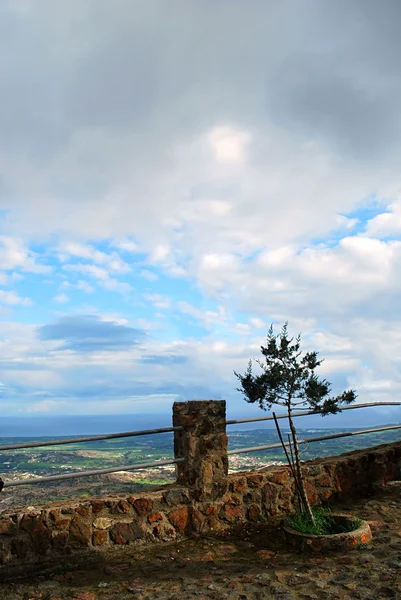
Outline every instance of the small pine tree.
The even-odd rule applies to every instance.
[[[280,334],[274,336],[272,324],[269,329],[266,347],[261,346],[261,351],[265,361],[255,360],[264,371],[259,375],[252,375],[252,360],[250,360],[245,375],[240,375],[234,371],[235,376],[240,380],[241,387],[236,389],[243,394],[248,403],[258,403],[261,409],[270,410],[273,405],[280,405],[286,408],[291,434],[292,444],[294,451],[294,465],[289,461],[294,478],[301,511],[308,515],[313,524],[314,518],[307,495],[301,467],[301,462],[297,434],[293,419],[293,410],[312,410],[322,415],[341,413],[341,406],[353,403],[356,398],[355,390],[348,390],[337,396],[329,397],[331,385],[326,379],[319,379],[314,370],[321,365],[324,360],[318,360],[318,352],[308,352],[304,353],[300,350],[301,334],[295,339],[288,336],[288,322],[283,327]]]

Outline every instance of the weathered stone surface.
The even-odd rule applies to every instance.
[[[89,515],[91,511],[91,505],[89,504],[81,504],[75,507],[75,513],[79,514],[81,516],[85,517],[89,516]]]
[[[30,537],[32,541],[32,545],[34,552],[40,555],[46,554],[51,544],[51,532],[41,520],[38,520],[35,525],[30,532]]]
[[[177,533],[175,529],[169,524],[160,522],[155,525],[152,529],[152,534],[153,532],[154,537],[162,541],[169,541],[173,540],[177,538]]]
[[[10,517],[0,518],[0,535],[11,535],[16,532],[17,528],[17,527],[13,520]]]
[[[262,492],[262,499],[263,505],[267,512],[272,515],[276,515],[278,511],[278,499],[279,495],[278,486],[268,481],[263,487]]]
[[[259,474],[251,474],[247,476],[247,482],[249,487],[261,487],[262,485],[264,480],[263,475]]]
[[[22,516],[19,527],[20,530],[30,532],[34,530],[37,526],[37,525],[40,521],[41,520],[40,513],[27,513]]]
[[[315,479],[316,486],[321,487],[328,487],[332,486],[332,477],[328,474],[326,470],[325,470]]]
[[[225,401],[194,401],[192,402],[175,402],[173,406],[173,425],[182,427],[182,430],[174,432],[174,449],[176,458],[185,458],[184,462],[177,464],[177,482],[182,485],[188,485],[194,498],[199,501],[209,498],[215,499],[222,495],[227,488],[228,459],[227,452],[226,418],[225,413],[226,405]]]
[[[192,514],[192,525],[193,529],[197,532],[201,531],[203,525],[205,521],[205,517],[204,516],[199,510],[195,509],[193,509]]]
[[[358,545],[367,545],[372,539],[372,534],[368,522],[362,521],[360,527],[354,531],[345,532],[340,535],[325,535],[315,536],[301,533],[292,529],[288,526],[283,527],[287,543],[295,548],[305,552],[307,551],[320,553],[327,550],[332,551],[338,550],[343,551]],[[353,518],[346,515],[337,516],[338,519],[349,521]]]
[[[110,538],[115,544],[124,545],[128,544],[138,539],[142,539],[144,535],[143,531],[139,525],[134,521],[130,523],[116,523],[110,531]]]
[[[110,528],[113,522],[112,519],[103,517],[97,517],[93,522],[93,527],[100,530],[104,530]]]
[[[108,532],[104,530],[95,530],[93,534],[92,541],[93,545],[96,546],[100,546],[106,544],[108,541]]]
[[[61,507],[61,513],[67,515],[73,515],[74,513],[75,512],[73,507],[68,505]]]
[[[80,515],[76,514],[72,520],[70,528],[70,532],[69,545],[76,547],[77,546],[87,546],[90,544],[92,536],[92,527],[90,522],[86,519]]]
[[[249,520],[252,521],[256,521],[260,520],[261,515],[261,511],[260,507],[256,504],[251,504],[248,509],[248,511],[247,515]]]
[[[20,559],[24,559],[27,555],[29,551],[30,546],[28,541],[29,540],[20,538],[17,538],[11,541],[11,553],[16,556]]]
[[[62,550],[66,546],[69,536],[69,532],[67,531],[53,531],[52,534],[52,545],[55,550],[58,551]]]
[[[153,507],[153,503],[150,499],[143,497],[134,500],[133,505],[136,511],[139,516],[144,516],[150,513]]]
[[[189,512],[187,507],[182,507],[170,512],[168,515],[170,521],[178,531],[182,533],[186,528],[188,524],[189,518]]]
[[[254,488],[250,490],[246,490],[246,492],[243,496],[243,500],[244,504],[256,503],[261,504],[262,500],[262,490],[258,488]]]
[[[316,504],[318,501],[318,497],[317,490],[313,484],[309,481],[305,479],[305,490],[307,494],[309,500],[312,505]]]
[[[163,499],[165,503],[169,506],[176,506],[189,503],[190,501],[189,495],[185,489],[175,489],[167,491],[163,495]]]
[[[163,515],[159,512],[157,512],[150,514],[148,517],[148,522],[151,523],[157,522],[162,520],[163,519]]]
[[[91,501],[92,511],[93,513],[97,513],[102,511],[105,505],[103,500],[93,500]]]
[[[112,512],[116,514],[126,514],[130,512],[131,510],[131,506],[126,500],[122,499],[121,500],[117,502],[117,504],[113,507]]]
[[[57,529],[60,530],[65,530],[69,529],[71,518],[69,515],[65,515],[61,513],[60,509],[55,509],[50,511],[49,510],[48,519],[49,523]]]
[[[289,470],[287,469],[285,470],[280,470],[272,472],[272,473],[269,477],[270,481],[273,483],[282,485],[286,484],[289,480],[291,476]]]
[[[240,477],[231,482],[230,487],[231,491],[236,492],[242,492],[247,486],[247,479],[244,477]]]
[[[220,511],[219,516],[225,520],[231,523],[244,519],[244,510],[242,506],[237,505],[233,503],[225,503]]]

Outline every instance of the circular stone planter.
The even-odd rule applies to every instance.
[[[336,551],[341,551],[349,549],[358,545],[368,544],[372,539],[372,534],[368,521],[362,521],[360,527],[353,531],[342,533],[327,535],[313,535],[301,533],[285,525],[283,529],[287,543],[298,550],[315,552]],[[335,514],[334,517],[340,525],[350,524],[355,517],[349,515]]]

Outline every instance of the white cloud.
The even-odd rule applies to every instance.
[[[75,287],[78,289],[83,291],[88,294],[93,293],[94,289],[94,287],[92,286],[87,282],[83,280],[79,280],[76,285]]]
[[[138,251],[139,247],[137,243],[131,240],[127,239],[123,240],[118,240],[113,242],[113,246],[114,246],[124,251],[133,253]]]
[[[227,312],[225,306],[219,305],[217,311],[205,310],[196,307],[185,301],[177,301],[177,307],[183,314],[191,316],[202,324],[205,328],[209,330],[213,329],[213,326],[219,326],[227,324],[228,320]]]
[[[253,318],[250,318],[249,322],[252,327],[258,329],[266,329],[266,325],[264,321],[262,319],[255,317],[251,317]]]
[[[24,1],[8,2],[2,14],[4,29],[12,33],[0,41],[0,77],[4,83],[0,114],[1,164],[1,192],[0,284],[25,275],[23,290],[47,272],[58,253],[64,273],[72,278],[63,287],[93,293],[93,304],[102,304],[104,289],[134,295],[127,280],[138,253],[137,271],[146,280],[160,282],[162,276],[180,278],[179,296],[158,294],[157,282],[148,301],[158,308],[178,307],[183,330],[176,330],[168,318],[148,325],[153,334],[172,338],[185,337],[185,317],[191,317],[208,329],[208,336],[185,346],[190,362],[186,381],[194,385],[216,371],[215,386],[231,385],[232,369],[257,349],[265,326],[288,319],[295,331],[302,330],[329,355],[325,368],[373,394],[390,394],[383,382],[393,381],[392,395],[401,390],[395,357],[400,355],[401,211],[399,153],[401,143],[399,49],[397,2],[383,10],[379,3],[357,1],[343,6],[333,3],[323,11],[316,2],[255,2],[251,11],[247,3],[181,1],[179,10],[163,11],[160,1],[131,4],[123,0],[99,6],[91,0],[64,4],[55,12],[54,3],[44,0],[33,11]],[[23,355],[30,366],[47,363],[46,373],[74,370],[75,381],[88,381],[93,370],[106,368],[112,388],[115,373],[137,378],[141,371],[130,371],[136,350],[118,357],[93,355],[77,358],[50,342],[37,343],[26,329],[6,351]],[[367,208],[373,195],[383,211],[368,221],[365,232],[362,219],[345,217]],[[0,294],[1,304],[14,307],[27,306],[30,299],[21,297],[18,288]],[[185,286],[201,295],[197,305],[184,302]],[[160,365],[160,384],[169,382],[166,365]],[[126,315],[117,318],[138,318],[127,302]],[[75,391],[62,379],[71,397]]]
[[[19,296],[13,291],[8,291],[0,290],[0,304],[5,304],[14,306],[18,305],[25,306],[30,306],[33,304],[31,299],[27,297],[23,298]]]
[[[63,266],[63,270],[73,272],[85,273],[97,280],[101,286],[107,289],[121,293],[128,293],[132,290],[132,286],[125,282],[121,282],[109,276],[109,273],[104,268],[89,264],[68,264]],[[82,289],[82,283],[79,283],[80,289]],[[88,291],[88,287],[83,291]]]
[[[251,138],[250,133],[237,130],[231,127],[223,127],[217,127],[211,131],[208,137],[213,153],[215,160],[220,163],[225,163],[237,165],[244,162],[246,158],[246,147]]]
[[[158,280],[158,275],[146,269],[141,269],[140,274],[142,277],[150,281],[154,281]]]
[[[78,257],[87,259],[97,264],[105,265],[108,270],[117,273],[128,273],[130,269],[129,265],[124,262],[117,253],[107,254],[96,249],[89,245],[75,242],[62,243],[59,249],[60,255],[64,261],[69,257]]]
[[[65,294],[64,293],[60,293],[53,298],[54,301],[58,303],[66,303],[70,301],[69,297]]]
[[[150,294],[146,293],[144,294],[143,295],[144,299],[152,303],[156,308],[163,309],[167,309],[171,307],[171,298],[168,297],[164,295],[158,294]]]
[[[42,265],[35,262],[38,255],[28,249],[22,240],[14,237],[4,235],[0,235],[0,269],[5,270],[20,269],[25,272],[43,274],[51,272],[51,267],[46,265]]]

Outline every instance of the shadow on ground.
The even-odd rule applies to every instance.
[[[343,554],[308,556],[290,552],[286,546],[278,523],[239,526],[229,531],[170,545],[144,549],[132,548],[87,560],[70,564],[67,570],[60,565],[45,574],[19,582],[1,584],[0,598],[7,600],[124,600],[199,600],[229,598],[241,600],[267,599],[288,600],[340,600],[355,599],[368,600],[401,599],[401,507],[398,488],[390,486],[372,497],[347,502],[335,507],[356,514],[370,522],[374,538],[372,545],[350,550]]]

